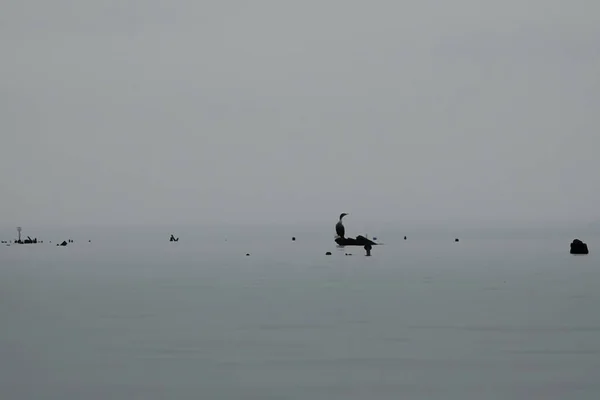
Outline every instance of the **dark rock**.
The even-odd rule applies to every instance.
[[[295,241],[297,239],[294,237],[292,237],[292,241]]]
[[[67,244],[67,241],[63,241],[61,244],[57,244],[57,246],[67,246],[68,242]]]
[[[246,253],[246,256],[250,256],[250,254],[248,253]]]
[[[325,256],[326,255],[332,255],[332,253],[330,252],[326,252]]]
[[[585,255],[589,254],[589,250],[588,249],[587,244],[578,239],[574,239],[570,246],[570,254],[577,255]]]
[[[404,236],[404,240],[407,240],[407,236]]]
[[[455,238],[455,242],[459,242],[459,239],[457,238]]]

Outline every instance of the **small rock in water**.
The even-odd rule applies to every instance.
[[[588,249],[587,244],[578,239],[574,239],[570,246],[570,254],[577,255],[585,255],[589,254],[589,250]]]
[[[292,237],[292,241],[295,241],[297,239],[294,237]]]
[[[457,238],[455,238],[455,242],[459,242],[459,239]]]
[[[325,256],[326,255],[332,255],[332,253],[330,252],[326,252]]]
[[[250,254],[248,253],[246,253],[246,256],[250,256]]]

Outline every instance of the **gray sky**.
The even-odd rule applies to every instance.
[[[4,0],[0,15],[0,139],[1,225],[68,224],[138,224],[335,221],[341,211],[367,221],[596,220],[600,203],[600,2],[595,0],[409,1],[304,0],[300,1]]]

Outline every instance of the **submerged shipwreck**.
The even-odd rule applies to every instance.
[[[14,240],[14,244],[32,244],[43,243],[43,241],[38,241],[37,237],[32,239],[29,235],[26,240],[22,240],[21,235],[22,229],[21,227],[17,227],[17,231],[18,237]]]
[[[377,245],[377,243],[361,235],[359,235],[355,238],[351,238],[339,237],[335,238],[335,241],[338,245],[343,246],[356,246]]]

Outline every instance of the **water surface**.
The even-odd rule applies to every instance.
[[[594,249],[600,249],[598,238],[586,238],[592,253],[584,258],[567,254],[571,237],[461,237],[459,244],[444,235],[403,239],[401,234],[381,236],[386,245],[374,248],[372,257],[365,257],[362,248],[336,249],[330,234],[294,233],[295,243],[288,231],[271,229],[255,236],[244,231],[205,232],[199,235],[188,234],[177,243],[168,243],[169,232],[137,235],[138,240],[120,241],[95,233],[91,245],[82,233],[65,249],[48,243],[0,248],[0,396],[4,399],[290,399],[600,399],[600,313],[600,265]]]

